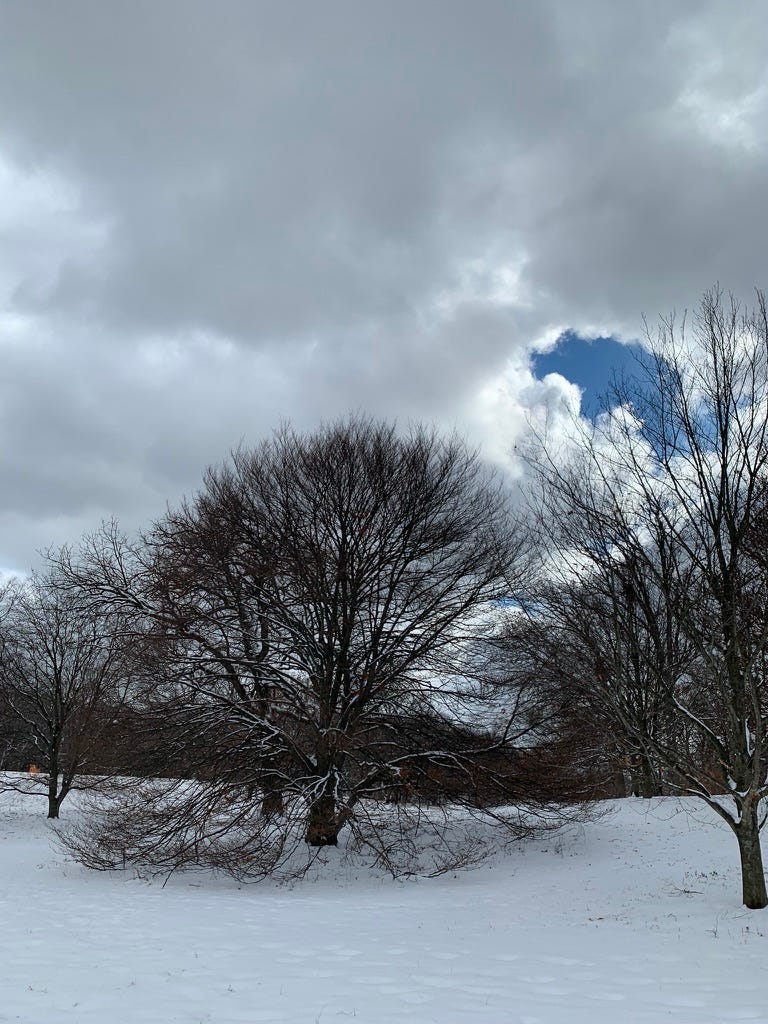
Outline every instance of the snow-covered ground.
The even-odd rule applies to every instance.
[[[240,888],[233,880],[188,875],[150,884],[126,874],[90,874],[51,849],[42,800],[5,793],[0,799],[0,890],[3,896],[0,935],[0,1020],[58,1024],[130,1024],[134,1022],[242,1024],[312,1024],[351,1020],[363,1024],[471,1024],[579,1024],[768,1022],[768,913],[741,909],[735,841],[701,808],[669,798],[614,802],[605,817],[543,841],[523,844],[495,862],[454,876],[403,882],[353,875],[349,869],[328,865],[321,876],[285,889],[263,883]]]

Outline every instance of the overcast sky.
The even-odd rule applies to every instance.
[[[255,442],[285,417],[304,427],[351,409],[460,427],[497,460],[509,449],[530,411],[557,410],[578,395],[562,376],[535,377],[531,358],[566,330],[631,339],[641,331],[641,319],[690,305],[716,280],[740,293],[768,284],[768,21],[765,3],[463,0],[131,1],[0,0],[0,567],[25,569],[42,546],[75,538],[113,513],[134,528],[197,483],[204,464],[221,458],[237,441]]]

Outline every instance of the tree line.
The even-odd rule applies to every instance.
[[[600,794],[623,769],[643,796],[672,792],[699,797],[727,822],[739,845],[745,906],[768,905],[760,845],[768,783],[766,720],[768,460],[768,318],[762,295],[750,310],[713,290],[688,322],[662,321],[631,376],[616,382],[601,416],[577,420],[565,438],[533,433],[520,453],[528,468],[526,501],[516,499],[461,438],[355,416],[304,434],[289,427],[207,471],[200,490],[132,539],[111,522],[74,548],[50,552],[44,573],[5,587],[0,618],[0,711],[6,768],[38,767],[47,785],[49,816],[55,817],[72,787],[93,790],[88,810],[68,832],[69,849],[92,866],[208,864],[246,877],[273,873],[295,860],[297,850],[335,846],[343,835],[395,871],[430,833],[445,865],[467,856],[467,835],[452,845],[457,807],[476,823],[493,821],[514,837],[559,821]],[[26,776],[7,774],[8,785],[29,786]]]

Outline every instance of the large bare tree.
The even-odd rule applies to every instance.
[[[563,678],[581,686],[612,727],[620,742],[641,757],[650,775],[661,775],[673,790],[702,798],[732,829],[740,849],[744,905],[755,909],[768,905],[760,842],[765,816],[761,803],[768,794],[767,680],[768,622],[764,613],[768,574],[758,537],[768,479],[768,318],[762,294],[755,309],[747,311],[715,290],[705,296],[690,323],[665,320],[649,341],[649,354],[638,361],[637,372],[614,388],[611,407],[593,425],[583,425],[566,455],[545,441],[530,457],[537,481],[533,504],[550,552],[531,619],[550,658],[557,636]]]
[[[199,832],[188,823],[219,820],[222,806],[242,809],[242,831],[257,830],[252,817],[253,798],[260,798],[263,828],[274,828],[275,817],[303,807],[305,841],[311,846],[335,845],[345,824],[363,819],[367,801],[444,786],[456,797],[479,803],[483,793],[503,794],[515,738],[532,726],[518,699],[514,725],[498,696],[500,688],[477,672],[478,633],[488,634],[491,612],[521,570],[526,549],[501,485],[462,441],[419,428],[401,434],[392,426],[357,416],[306,435],[285,427],[256,449],[237,451],[226,465],[209,470],[200,494],[165,516],[138,542],[130,545],[109,527],[63,567],[75,585],[87,588],[104,607],[134,613],[150,626],[167,668],[157,699],[167,715],[176,715],[201,757],[197,775],[206,782],[205,799],[166,801],[166,806],[184,806],[182,834],[200,849]]]

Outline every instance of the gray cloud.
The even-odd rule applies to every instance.
[[[691,303],[716,279],[742,293],[763,283],[768,161],[768,28],[761,3],[494,2],[286,3],[135,2],[129,5],[0,2],[0,566],[26,566],[41,545],[70,538],[114,512],[134,526],[197,481],[201,468],[242,439],[254,441],[285,416],[305,426],[350,408],[459,425],[498,455],[511,442],[528,408],[555,407],[573,396],[564,382],[535,383],[528,354],[563,327],[635,335],[641,318]]]

